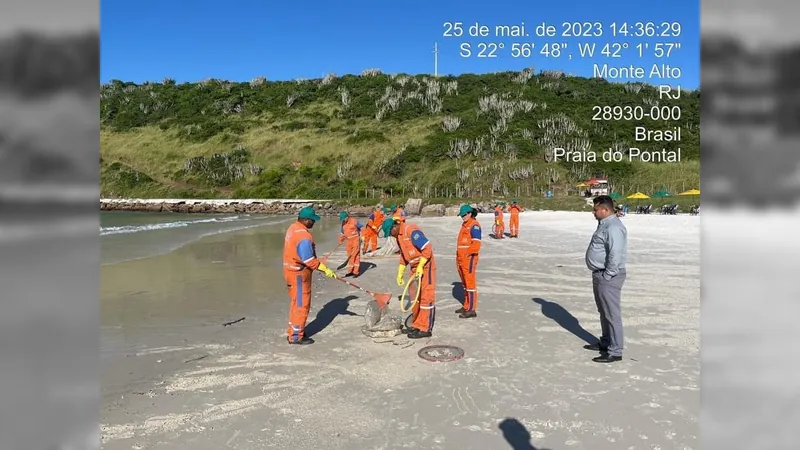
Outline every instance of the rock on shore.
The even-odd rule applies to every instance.
[[[321,216],[336,216],[340,211],[347,210],[352,216],[365,217],[370,215],[373,210],[374,206],[344,206],[338,205],[329,200],[293,199],[231,199],[227,200],[193,199],[100,199],[100,211],[159,212],[190,213],[224,213],[228,214],[247,213],[254,214],[287,215],[296,214],[299,209],[308,206],[313,206]],[[456,215],[460,205],[430,204],[425,206],[422,199],[409,198],[405,204],[405,211],[412,216],[424,216],[431,217],[449,215]],[[482,213],[491,212],[493,208],[493,202],[484,202],[471,205]]]

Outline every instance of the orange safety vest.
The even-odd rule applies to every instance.
[[[317,259],[315,245],[312,234],[301,222],[294,222],[287,230],[285,237],[285,241],[283,255],[283,265],[285,270],[295,271],[310,270],[316,270],[321,262]],[[310,240],[313,252],[312,258],[303,261],[298,253],[298,246],[302,240]]]
[[[457,238],[457,256],[467,256],[476,254],[479,252],[481,245],[481,238],[474,238],[474,234],[480,236],[481,230],[479,222],[474,218],[469,218],[463,223]],[[472,230],[477,229],[477,234]]]
[[[342,225],[341,234],[345,236],[346,239],[359,238],[360,233],[357,226],[357,220],[349,216]]]
[[[426,257],[432,264],[433,253],[432,246],[422,233],[418,225],[406,223],[401,223],[397,239],[401,251],[400,256],[401,264],[410,265],[412,270],[414,270],[419,261],[420,257]],[[414,242],[415,238],[415,232],[418,232],[424,241],[421,245],[423,249],[418,249]]]
[[[383,215],[382,211],[375,211],[372,215],[372,219],[370,219],[367,225],[371,228],[377,233],[379,229],[383,222]]]

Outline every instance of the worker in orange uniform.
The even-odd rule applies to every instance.
[[[409,288],[409,292],[412,297],[419,291],[420,295],[412,310],[412,324],[407,331],[408,338],[417,339],[431,336],[435,320],[435,304],[436,268],[432,246],[418,225],[406,223],[405,218],[401,216],[395,216],[393,225],[390,232],[391,236],[395,237],[400,247],[400,260],[396,281],[399,286],[404,286],[406,282],[403,278],[406,267],[409,266],[415,280]]]
[[[365,254],[369,251],[374,253],[378,248],[378,236],[382,225],[385,218],[382,210],[380,207],[376,207],[373,212],[369,217],[367,225],[364,234],[364,242],[362,250],[362,253]]]
[[[461,279],[464,295],[463,307],[455,311],[462,318],[473,318],[477,316],[476,312],[478,299],[476,272],[481,244],[481,236],[482,232],[480,224],[476,219],[478,211],[466,204],[460,207],[459,214],[463,221],[457,240],[456,260],[457,270]]]
[[[393,217],[402,217],[403,219],[407,218],[407,214],[404,210],[402,205],[400,205],[394,210],[393,215]]]
[[[502,208],[502,204],[499,202],[497,202],[495,207],[494,214],[495,218],[494,221],[495,239],[503,239],[505,230],[504,223],[504,212]]]
[[[289,320],[289,326],[287,330],[287,341],[291,344],[307,345],[314,343],[313,339],[304,335],[305,328],[310,308],[312,280],[312,274],[315,269],[323,272],[327,277],[337,278],[335,272],[317,259],[313,237],[309,231],[320,218],[314,211],[311,206],[302,208],[299,212],[297,221],[290,226],[286,232],[283,256],[283,271],[290,299]]]
[[[346,211],[343,211],[338,215],[341,222],[341,233],[338,240],[340,244],[346,242],[346,252],[348,256],[349,266],[349,270],[345,277],[351,276],[358,277],[360,269],[360,249],[363,239],[361,232],[363,225],[353,217],[350,217]]]
[[[509,224],[510,232],[510,238],[518,238],[519,226],[519,215],[523,210],[519,204],[517,199],[513,199],[511,204],[508,208],[510,215],[510,220]]]

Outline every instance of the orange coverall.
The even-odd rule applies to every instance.
[[[411,311],[413,320],[412,327],[424,332],[432,332],[435,320],[435,304],[436,268],[432,246],[429,241],[417,225],[403,222],[399,227],[397,239],[400,249],[400,263],[409,267],[413,278],[421,256],[428,260],[421,278],[417,281],[413,281],[409,287],[409,294],[412,298],[416,295],[418,288],[417,283],[421,283],[420,298]]]
[[[518,237],[519,227],[519,215],[522,209],[518,204],[513,204],[509,206],[510,220],[509,226],[510,228],[510,237]]]
[[[382,211],[376,210],[369,216],[369,220],[367,224],[367,228],[364,233],[364,239],[363,252],[365,253],[369,251],[375,252],[378,248],[378,235],[385,217]]]
[[[288,229],[285,236],[285,242],[283,256],[283,271],[290,299],[289,318],[289,326],[287,330],[287,339],[291,342],[302,340],[310,308],[312,279],[312,272],[319,267],[320,263],[316,256],[315,247],[313,237],[307,228],[299,222],[295,222]]]
[[[407,214],[402,207],[397,207],[395,211],[393,212],[392,217],[399,217],[406,218],[407,216]]]
[[[341,229],[341,233],[339,237],[339,244],[346,241],[346,251],[348,256],[349,266],[348,272],[353,274],[354,276],[358,276],[360,268],[360,232],[363,227],[362,224],[352,217],[347,217],[343,223]]]
[[[494,227],[495,233],[495,237],[498,239],[504,239],[504,233],[505,229],[504,224],[504,213],[502,207],[498,205],[495,209],[494,216],[495,214],[495,223]]]
[[[458,272],[465,292],[463,307],[466,312],[474,312],[477,308],[478,296],[476,280],[476,270],[479,259],[479,253],[481,245],[481,227],[478,221],[474,218],[470,218],[463,222],[457,240],[456,263]]]

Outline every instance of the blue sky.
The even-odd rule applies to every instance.
[[[101,3],[101,82],[116,79],[135,82],[156,81],[169,77],[181,82],[212,78],[245,81],[264,75],[269,81],[321,77],[330,72],[342,75],[376,67],[387,73],[434,73],[433,44],[439,42],[439,74],[482,73],[533,67],[537,70],[561,70],[583,76],[592,76],[593,63],[621,66],[636,64],[649,70],[654,63],[664,63],[681,69],[682,77],[667,83],[692,88],[699,86],[699,0],[616,0],[612,2],[593,0],[562,0],[555,2],[490,0],[486,1],[462,0],[408,0],[404,2],[353,0],[338,2],[314,0],[297,1],[235,0],[228,3],[208,0],[186,1],[141,0],[136,3],[105,0]],[[680,22],[681,37],[610,37],[610,23],[626,21],[633,32],[635,22]],[[525,24],[530,37],[466,37],[469,26],[477,22],[488,25],[493,34],[495,25]],[[627,43],[623,58],[580,58],[577,43],[593,43],[599,48],[608,42]],[[604,26],[604,37],[560,37],[563,21],[576,22],[601,22]],[[647,41],[651,53],[657,43],[681,43],[668,59],[635,56],[635,44]],[[560,58],[546,57],[538,53],[545,42],[568,44]],[[476,58],[480,43],[504,43],[496,52],[497,58]],[[534,49],[530,57],[513,58],[511,53],[512,43],[533,43]],[[465,36],[443,37],[445,22],[462,22]],[[534,28],[543,22],[555,25],[558,37],[536,37]],[[459,55],[461,43],[470,43],[474,55],[465,58]],[[663,81],[653,77],[644,81],[656,84]]]

